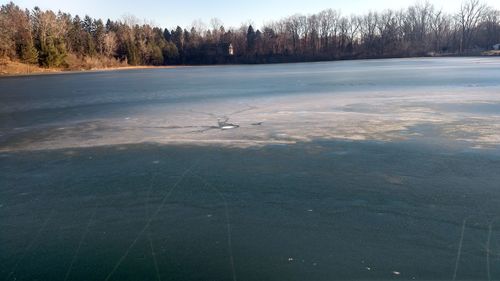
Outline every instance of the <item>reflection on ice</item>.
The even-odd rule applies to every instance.
[[[473,147],[488,147],[500,144],[500,115],[490,114],[486,115],[473,111],[466,112],[462,109],[480,103],[500,104],[500,97],[492,91],[482,90],[471,95],[466,91],[455,91],[453,95],[448,92],[433,91],[424,94],[418,91],[409,91],[402,97],[400,93],[388,92],[376,96],[371,93],[359,93],[353,96],[349,93],[333,95],[329,94],[299,95],[269,99],[263,98],[253,101],[253,107],[249,109],[231,101],[218,101],[202,104],[192,104],[186,105],[189,109],[166,106],[154,106],[128,120],[110,118],[92,121],[65,124],[64,130],[58,127],[30,128],[11,135],[1,149],[5,151],[11,150],[65,148],[149,142],[162,143],[216,144],[248,147],[263,144],[303,142],[320,139],[366,140],[389,141],[415,139],[442,141],[459,141],[468,143]],[[234,114],[200,113],[204,112],[229,112],[242,107],[247,110]],[[452,110],[459,107],[460,111]]]

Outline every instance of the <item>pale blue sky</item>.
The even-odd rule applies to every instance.
[[[60,10],[81,16],[87,14],[93,17],[107,19],[117,19],[126,14],[131,14],[142,20],[146,20],[162,27],[172,27],[179,25],[183,27],[190,26],[194,20],[200,19],[208,24],[211,18],[217,17],[227,26],[239,27],[241,23],[251,21],[258,27],[270,20],[274,20],[297,13],[310,14],[328,8],[339,10],[344,14],[361,14],[371,10],[381,11],[388,8],[395,9],[404,8],[416,2],[415,0],[303,0],[258,0],[248,1],[226,0],[144,0],[140,1],[134,0],[62,0],[16,0],[13,2],[24,8],[31,8],[38,6],[44,9]],[[460,5],[461,0],[428,0],[437,7],[449,11],[457,11]],[[486,0],[485,2],[498,9],[500,8],[500,0]],[[1,5],[10,1],[0,0]]]

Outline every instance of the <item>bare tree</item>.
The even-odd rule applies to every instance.
[[[491,9],[488,9],[483,20],[481,22],[478,27],[478,38],[474,41],[483,46],[487,46],[488,49],[494,45],[500,42],[500,11],[495,10]]]
[[[2,11],[0,14],[0,58],[12,57],[14,55],[15,51],[13,36],[14,36],[12,28],[9,26],[9,22],[7,18],[7,14]]]
[[[308,22],[307,26],[309,30],[308,32],[310,36],[309,45],[309,47],[311,51],[313,56],[318,52],[320,48],[319,31],[320,27],[319,16],[317,15],[310,15],[312,16],[308,17]]]
[[[354,15],[351,15],[349,22],[348,36],[349,40],[348,49],[349,47],[349,51],[352,55],[353,50],[354,52],[355,43],[359,38],[359,31],[362,23],[362,19],[358,16]]]
[[[108,32],[104,37],[104,55],[108,57],[111,57],[116,55],[117,47],[118,46],[117,37],[115,33],[111,31],[112,32]]]
[[[448,47],[449,35],[451,31],[451,21],[449,16],[445,14],[440,10],[436,12],[432,15],[431,22],[431,28],[433,35],[434,46],[434,50],[437,52],[447,51]]]
[[[479,23],[484,17],[489,9],[487,5],[483,3],[478,0],[468,0],[463,2],[457,17],[461,32],[460,39],[460,46],[459,50],[462,53],[471,47],[471,41],[475,34],[475,30]]]
[[[223,27],[223,23],[220,19],[216,18],[212,18],[210,21],[211,33],[213,42],[219,42],[223,33],[221,33],[221,27]]]
[[[371,12],[364,16],[361,22],[361,34],[363,42],[365,46],[366,52],[369,55],[373,53],[376,49],[375,42],[377,38],[377,28],[379,20],[379,15],[375,12]]]
[[[323,11],[319,13],[320,29],[320,33],[323,51],[327,51],[333,38],[337,37],[337,30],[339,19],[339,13],[331,9]]]

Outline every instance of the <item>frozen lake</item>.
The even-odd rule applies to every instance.
[[[387,279],[414,280],[496,280],[500,276],[500,58],[445,58],[441,59],[406,59],[247,66],[197,67],[0,78],[0,278],[6,280],[376,280]]]
[[[0,151],[52,149],[142,143],[219,144],[244,147],[266,144],[282,144],[324,139],[357,140],[401,140],[430,138],[464,142],[475,147],[493,147],[500,142],[500,60],[496,58],[424,59],[383,60],[253,66],[191,67],[176,69],[148,70],[8,78],[0,79],[0,126],[3,130],[0,139]],[[238,130],[221,130],[225,125],[237,125]]]

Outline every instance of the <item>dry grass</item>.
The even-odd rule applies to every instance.
[[[487,51],[483,53],[483,55],[490,56],[500,56],[500,50],[489,50],[491,51]]]
[[[36,65],[24,64],[24,63],[9,61],[11,60],[0,59],[0,75],[22,75],[38,73],[48,73],[59,72],[62,70],[58,69],[42,68]]]
[[[31,65],[6,59],[0,59],[0,76],[37,75],[35,74],[58,73],[81,71],[96,71],[117,70],[136,69],[159,68],[175,68],[175,66],[130,66],[126,63],[118,60],[102,57],[98,57],[90,58],[92,57],[79,58],[73,55],[69,55],[66,59],[67,67],[61,68],[43,68],[36,65]]]
[[[67,66],[67,70],[75,71],[90,70],[95,70],[113,68],[127,67],[128,66],[126,62],[120,62],[119,60],[105,57],[86,57],[80,58],[74,55],[70,54],[66,59]]]

